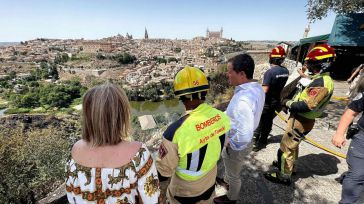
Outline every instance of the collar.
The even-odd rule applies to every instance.
[[[248,88],[254,86],[259,83],[255,81],[253,81],[245,83],[235,86],[235,91],[234,91],[235,93],[241,90],[248,89],[250,89]]]
[[[205,103],[201,103],[199,106],[192,110],[189,110],[185,111],[185,113],[182,117],[186,115],[194,113],[200,111],[206,107],[207,106],[209,106]]]
[[[312,79],[316,79],[324,76],[328,76],[331,74],[329,72],[325,72],[323,73],[319,73],[313,76]]]

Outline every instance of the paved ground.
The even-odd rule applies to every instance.
[[[269,182],[261,174],[270,169],[271,162],[276,158],[276,152],[279,147],[279,144],[286,125],[276,116],[267,148],[256,153],[252,152],[247,159],[241,177],[243,185],[241,189],[239,203],[321,203],[338,203],[341,196],[341,185],[335,179],[341,176],[348,168],[345,159],[339,158],[313,146],[305,142],[301,142],[297,170],[297,175],[293,177],[294,183],[289,187]],[[346,154],[348,148],[338,149],[331,144],[331,139],[337,126],[339,119],[345,108],[346,104],[344,101],[332,100],[325,111],[324,117],[317,120],[314,128],[308,136],[320,144],[341,153]],[[344,82],[335,82],[335,89],[334,96],[344,96],[349,86]],[[220,195],[225,193],[224,189],[218,186],[216,195]],[[39,203],[49,203],[49,200],[45,200]],[[57,197],[64,195],[64,191],[61,192]],[[364,196],[359,203],[364,203]],[[57,203],[63,203],[62,199]],[[148,146],[154,146],[152,143]]]
[[[286,125],[276,116],[267,148],[256,153],[252,152],[247,159],[242,176],[242,181],[241,196],[238,203],[338,203],[341,197],[341,184],[334,180],[342,175],[348,168],[345,159],[340,158],[332,155],[305,142],[301,142],[297,170],[297,175],[293,177],[294,183],[289,187],[269,182],[261,174],[270,168],[271,163],[276,157],[276,152],[279,147],[279,143]],[[339,119],[345,108],[346,103],[338,100],[331,100],[328,109],[325,113],[323,118],[318,119],[313,130],[308,136],[317,142],[331,149],[346,155],[348,146],[340,150],[331,144],[331,139],[336,129]],[[335,96],[344,96],[349,86],[344,82],[335,82]],[[219,187],[217,191],[218,195],[225,194],[224,190]],[[364,203],[363,198],[360,203]]]

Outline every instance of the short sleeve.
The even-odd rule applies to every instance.
[[[139,151],[139,152],[133,160],[136,167],[138,183],[138,187],[139,196],[143,203],[150,203],[152,204],[161,202],[160,201],[160,186],[157,172],[156,168],[155,163],[149,151],[145,145],[143,143],[143,145]]]
[[[348,106],[348,108],[349,108],[354,111],[360,113],[358,112],[362,112],[364,109],[364,100],[363,93],[359,93]]]
[[[272,78],[270,70],[269,70],[265,72],[263,79],[263,81],[262,85],[269,86],[271,83],[272,79],[270,78]]]

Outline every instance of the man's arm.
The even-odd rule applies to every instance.
[[[364,66],[363,65],[362,63],[360,66],[359,65],[347,80],[348,83],[351,83],[352,81],[357,75]]]
[[[307,65],[302,65],[304,66],[300,69],[297,69],[297,71],[301,77],[305,78],[309,78],[310,77],[306,75],[305,72],[307,69]]]
[[[324,81],[322,77],[314,80],[310,82],[310,84],[301,92],[306,92],[307,96],[304,100],[300,101],[296,101],[290,100],[284,104],[290,109],[291,112],[308,112],[316,108],[318,104],[320,104],[322,100],[326,99],[329,93],[328,94],[328,90],[324,85]]]
[[[358,112],[356,112],[348,108],[344,113],[341,118],[336,132],[332,139],[332,144],[340,148],[344,146],[345,146],[346,142],[345,137],[344,135],[347,129],[353,120],[358,114]]]
[[[178,164],[179,159],[178,152],[178,145],[173,143],[167,139],[163,138],[163,139],[158,152],[158,156],[156,160],[156,162],[158,173],[159,179],[162,181],[166,180],[173,175]]]
[[[262,86],[264,92],[267,93],[269,90],[269,85],[271,84],[272,78],[270,71],[271,72],[270,70],[267,70],[264,74]]]

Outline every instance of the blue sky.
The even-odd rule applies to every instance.
[[[190,39],[197,36],[205,36],[207,27],[211,30],[219,30],[222,26],[224,30],[224,37],[239,40],[297,40],[302,37],[304,28],[307,24],[306,13],[306,0],[224,0],[210,0],[206,1],[196,0],[173,1],[160,0],[58,0],[0,0],[0,42],[21,41],[42,37],[47,38],[74,38],[97,39],[115,35],[119,33],[125,36],[127,32],[137,38],[143,38],[145,26],[151,38],[167,38]],[[331,13],[325,18],[312,24],[309,36],[331,33],[331,28],[334,21],[335,15]]]

